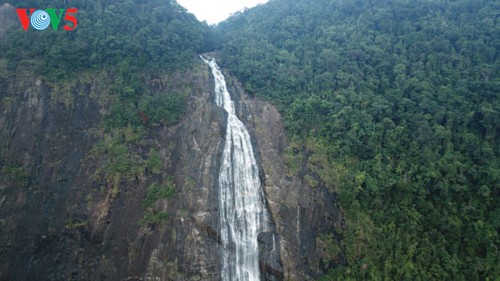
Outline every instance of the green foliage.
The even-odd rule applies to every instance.
[[[159,183],[154,183],[149,186],[146,197],[143,202],[143,208],[147,209],[148,208],[152,208],[155,202],[156,203],[158,200],[163,199],[168,199],[174,196],[176,191],[175,190],[175,184],[171,181],[173,180],[168,180],[167,184],[163,186],[158,184]]]
[[[178,121],[183,114],[184,114],[186,101],[184,95],[174,93],[168,94],[163,93],[152,96],[144,95],[139,102],[139,111],[144,115],[142,115],[146,122],[151,123],[156,123],[163,122],[166,124],[172,124]]]
[[[158,212],[145,212],[144,217],[140,220],[139,224],[143,224],[141,225],[148,224],[152,224],[161,222],[167,219],[168,217],[168,213],[165,211],[162,211]]]
[[[111,0],[95,1],[85,0],[74,3],[78,10],[76,17],[78,21],[78,27],[70,32],[63,31],[63,27],[66,23],[62,20],[58,31],[49,28],[41,32],[31,29],[24,31],[18,24],[6,37],[5,42],[0,42],[2,50],[8,50],[0,55],[0,60],[4,58],[10,60],[7,64],[15,67],[27,61],[34,71],[51,81],[59,81],[73,77],[85,70],[99,68],[103,66],[119,66],[125,63],[128,67],[120,69],[132,72],[140,69],[159,70],[169,72],[188,67],[196,53],[212,50],[210,37],[211,31],[207,25],[197,21],[195,17],[173,1],[152,0],[144,1],[115,1]],[[44,7],[40,1],[15,1],[15,7]],[[59,0],[44,4],[52,7],[68,7],[67,1]]]
[[[138,113],[130,104],[123,102],[115,102],[111,108],[104,117],[104,123],[106,128],[116,128],[128,126],[140,126],[140,121]]]
[[[154,174],[156,174],[160,173],[162,166],[162,162],[159,156],[157,151],[154,149],[150,149],[149,157],[145,164],[145,168],[150,171]]]
[[[284,153],[284,158],[286,166],[287,165],[290,174],[294,174],[297,173],[302,163],[303,157],[303,156],[300,152],[300,145],[294,142],[291,142],[291,143],[286,149]]]
[[[74,103],[75,97],[74,93],[76,89],[75,84],[78,82],[75,80],[69,80],[55,85],[53,90],[51,93],[51,100],[52,104],[56,104],[60,103],[64,105],[66,109],[70,109],[72,108]]]
[[[144,209],[144,213],[143,217],[139,222],[139,224],[148,224],[162,222],[168,218],[168,212],[163,210],[161,211],[155,210],[155,205],[159,200],[172,198],[176,194],[175,185],[172,179],[168,178],[166,185],[161,185],[155,182],[149,186],[147,193],[142,205]]]
[[[138,97],[132,97],[115,100],[110,110],[105,116],[104,121],[105,127],[110,128],[129,126],[152,125],[160,123],[167,125],[175,124],[184,114],[186,101],[184,95],[173,93],[169,94],[157,94],[152,96],[145,94]]]
[[[68,220],[65,225],[66,228],[70,230],[72,230],[87,226],[88,224],[88,222],[86,221],[72,220]]]
[[[383,0],[379,1],[335,0],[274,0],[236,16],[218,26],[222,63],[236,74],[248,91],[273,102],[282,112],[289,137],[294,141],[284,155],[293,173],[306,164],[308,172],[305,181],[312,185],[318,177],[332,191],[337,192],[346,221],[339,246],[334,238],[319,241],[334,252],[341,247],[347,263],[335,266],[322,280],[493,280],[500,275],[499,263],[500,179],[499,130],[500,110],[500,63],[498,59],[498,29],[495,21],[498,4],[494,1],[461,0],[457,1],[427,1]],[[326,255],[328,261],[336,255]]]
[[[74,109],[77,95],[90,93],[91,97],[97,100],[102,117],[100,132],[104,134],[104,140],[94,147],[91,156],[101,164],[93,178],[105,179],[114,198],[120,192],[120,182],[140,179],[146,168],[154,174],[159,174],[162,164],[157,153],[151,147],[152,142],[148,140],[152,127],[173,125],[184,115],[186,104],[186,94],[168,90],[174,87],[162,83],[174,72],[181,72],[191,66],[197,53],[212,50],[211,29],[205,24],[200,22],[174,1],[150,0],[145,1],[83,0],[72,4],[62,0],[52,1],[16,1],[16,7],[66,7],[77,6],[78,27],[71,32],[63,31],[64,19],[60,24],[59,30],[55,31],[51,28],[43,31],[36,31],[31,27],[26,32],[16,23],[0,42],[0,88],[5,88],[10,80],[23,79],[26,74],[40,78],[50,89],[52,106],[63,104],[68,111]],[[8,109],[13,100],[0,94],[3,110]],[[149,157],[143,151],[151,151]]]
[[[316,244],[317,242],[318,247],[322,248],[323,254],[322,263],[326,265],[327,265],[331,262],[336,262],[341,252],[340,244],[339,246],[337,239],[332,235],[334,234],[320,234],[317,238]]]
[[[16,183],[20,185],[26,185],[29,179],[28,173],[26,171],[23,167],[20,167],[16,165],[11,165],[7,164],[2,167],[2,172],[4,179],[5,179],[10,182]]]
[[[129,126],[124,128],[116,129],[105,135],[104,140],[96,144],[93,148],[90,154],[94,156],[104,156],[104,163],[97,169],[95,176],[104,178],[111,186],[116,197],[119,190],[119,184],[121,180],[131,180],[143,175],[146,166],[144,158],[131,148],[138,145],[143,140],[144,134],[142,127],[133,127]]]
[[[11,97],[5,97],[3,98],[2,99],[2,107],[7,110],[11,108],[12,104],[14,103],[14,99]]]

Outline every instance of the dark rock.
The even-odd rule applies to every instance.
[[[105,181],[94,176],[104,160],[90,153],[94,145],[104,137],[97,129],[109,105],[101,99],[99,90],[106,81],[104,77],[95,77],[86,82],[78,81],[73,89],[73,98],[66,102],[55,102],[54,89],[32,75],[19,72],[16,79],[9,80],[7,88],[0,93],[14,98],[10,108],[0,107],[0,166],[8,161],[17,164],[30,175],[26,185],[10,183],[0,176],[0,272],[0,280],[190,280],[219,281],[219,259],[220,247],[219,240],[217,187],[219,166],[225,131],[225,112],[214,104],[213,81],[207,66],[201,62],[191,70],[168,77],[159,77],[151,87],[156,91],[188,92],[190,98],[185,116],[177,125],[151,128],[144,142],[154,144],[163,162],[162,175],[152,176],[146,175],[118,182],[118,191],[115,195]],[[236,101],[239,117],[248,127],[254,146],[270,214],[269,230],[259,236],[260,258],[259,264],[264,280],[312,280],[320,275],[325,268],[320,266],[321,254],[316,248],[316,238],[319,233],[332,232],[340,225],[340,216],[333,204],[335,198],[321,186],[314,190],[302,184],[303,180],[300,176],[290,175],[282,158],[287,142],[279,112],[272,105],[246,95],[238,81],[227,74],[228,87]],[[163,222],[144,225],[138,223],[143,216],[142,202],[150,183],[167,175],[173,176],[176,187],[175,198],[159,202],[154,207],[166,211],[169,215]]]
[[[303,184],[307,166],[304,162],[296,175],[290,175],[287,167],[284,162],[283,153],[287,145],[286,134],[278,110],[270,104],[246,95],[240,82],[239,82],[227,74],[228,88],[242,105],[239,108],[240,117],[246,124],[255,142],[254,145],[258,150],[257,158],[262,167],[264,191],[274,224],[273,230],[280,236],[280,256],[283,266],[284,280],[314,280],[325,273],[325,268],[321,266],[322,255],[316,246],[316,238],[321,233],[332,233],[337,234],[341,227],[342,217],[339,210],[334,204],[336,199],[321,182],[315,190]]]
[[[283,266],[281,263],[280,252],[280,240],[279,236],[274,233],[270,232],[266,232],[264,233],[260,233],[258,237],[259,251],[259,263],[261,275],[265,281],[279,281],[283,280],[284,275]]]

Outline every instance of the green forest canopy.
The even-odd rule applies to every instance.
[[[499,2],[474,0],[442,1],[425,1],[386,0],[374,1],[348,0],[272,0],[266,4],[233,17],[217,27],[223,65],[230,69],[243,83],[247,90],[276,104],[283,114],[292,146],[302,148],[301,157],[309,167],[309,178],[319,178],[326,187],[339,195],[341,207],[346,217],[346,228],[335,233],[323,233],[329,252],[323,263],[332,270],[321,280],[493,280],[499,276],[500,176],[499,138],[500,134],[500,79],[498,53],[500,46]]]

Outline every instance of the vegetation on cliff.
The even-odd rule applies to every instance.
[[[143,1],[116,1],[112,0],[90,1],[17,1],[10,3],[16,8],[33,8],[37,9],[77,7],[78,11],[75,15],[79,23],[74,31],[63,31],[62,24],[56,32],[50,27],[42,31],[34,30],[31,26],[25,32],[19,22],[14,23],[0,42],[0,83],[2,103],[6,109],[16,106],[22,98],[19,93],[8,90],[16,81],[24,79],[27,75],[39,78],[48,86],[52,105],[63,104],[69,111],[75,107],[75,96],[87,92],[98,102],[102,115],[100,127],[95,130],[101,140],[87,156],[89,161],[98,161],[100,165],[92,180],[109,188],[113,199],[117,196],[121,183],[146,176],[161,183],[164,179],[159,173],[163,165],[156,151],[157,144],[151,139],[154,128],[171,125],[179,121],[185,111],[188,85],[173,88],[169,83],[176,78],[170,78],[191,67],[196,54],[210,49],[211,30],[174,1],[151,0]],[[2,170],[10,181],[25,184],[29,181],[29,176],[18,164],[16,159],[5,159]]]
[[[278,105],[285,117],[285,122],[292,144],[286,155],[293,167],[300,163],[306,164],[310,173],[303,180],[312,187],[318,186],[317,178],[340,198],[340,205],[346,218],[346,226],[335,240],[329,233],[322,233],[319,245],[325,246],[324,265],[334,267],[322,280],[359,280],[364,279],[413,280],[492,280],[499,276],[500,168],[499,142],[500,82],[498,2],[473,0],[441,1],[281,0],[272,0],[266,4],[233,17],[218,27],[222,61],[243,83],[247,90]],[[346,264],[335,264],[344,257]]]
[[[12,85],[28,76],[40,78],[50,93],[51,102],[73,109],[76,95],[88,91],[99,105],[100,125],[94,132],[101,140],[87,156],[99,165],[92,180],[110,189],[105,191],[114,199],[123,183],[146,178],[149,187],[142,200],[142,224],[153,224],[169,218],[163,205],[178,192],[172,179],[161,173],[163,163],[153,136],[156,127],[173,125],[184,114],[189,85],[170,87],[178,72],[190,67],[197,54],[219,48],[222,65],[232,71],[243,83],[247,91],[272,102],[281,109],[291,143],[284,154],[292,175],[307,169],[302,181],[312,188],[326,188],[337,196],[347,224],[335,233],[319,233],[316,243],[324,253],[321,268],[331,269],[321,280],[492,280],[500,276],[499,232],[500,224],[500,115],[499,4],[489,0],[365,0],[274,0],[235,16],[218,26],[215,34],[173,1],[60,0],[56,1],[12,1],[15,7],[78,7],[78,28],[70,32],[59,30],[25,31],[17,24],[0,40],[0,108],[7,115],[21,104],[22,94],[15,92]],[[38,168],[20,164],[21,155],[7,156],[9,142],[0,139],[0,168],[5,181],[22,188],[29,187],[34,176],[29,172]],[[69,218],[66,229],[77,229],[88,224],[85,220]],[[6,249],[0,258],[7,263]]]

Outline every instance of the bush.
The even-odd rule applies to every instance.
[[[169,179],[169,183],[165,186],[162,186],[155,182],[155,183],[151,184],[148,190],[146,197],[143,202],[143,209],[152,208],[157,201],[161,199],[167,199],[173,197],[175,194],[175,186]]]
[[[23,185],[27,184],[28,180],[29,179],[28,174],[24,169],[25,168],[21,167],[10,165],[6,165],[2,168],[2,172],[3,174],[5,179],[10,182],[15,183],[22,185]]]

